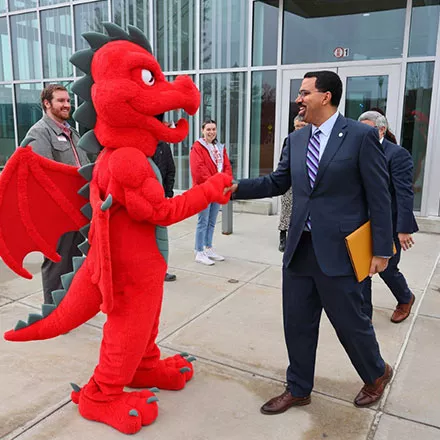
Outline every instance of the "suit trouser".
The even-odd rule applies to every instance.
[[[306,232],[302,235],[296,251],[289,267],[283,266],[283,313],[285,337],[290,364],[287,370],[287,381],[290,392],[297,397],[304,397],[309,395],[313,389],[316,354],[321,313],[324,309],[353,365],[364,382],[371,383],[384,374],[385,367],[371,322],[362,311],[363,298],[360,285],[354,276],[331,277],[324,274],[318,265],[312,245],[311,234]]]
[[[84,241],[84,237],[78,232],[68,232],[60,237],[57,246],[57,253],[61,256],[61,260],[58,264],[46,258],[45,257],[41,267],[44,301],[45,304],[53,304],[53,299],[51,293],[55,290],[63,289],[60,276],[73,270],[72,258],[75,256],[81,256],[82,252],[76,247]]]
[[[397,251],[395,255],[390,259],[386,270],[378,274],[388,287],[396,299],[399,304],[407,304],[411,301],[412,295],[404,276],[400,271],[398,267],[401,255],[401,246],[397,234],[394,234],[394,241]],[[363,310],[371,319],[373,311],[372,298],[372,280],[368,277],[363,283],[362,291],[364,298]]]

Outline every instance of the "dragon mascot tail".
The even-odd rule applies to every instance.
[[[158,414],[156,389],[181,390],[193,376],[193,357],[183,353],[163,359],[156,344],[168,254],[167,226],[193,215],[215,202],[223,204],[229,201],[232,176],[219,172],[205,182],[172,199],[165,198],[159,171],[151,159],[160,140],[173,143],[180,142],[188,135],[188,121],[180,119],[174,129],[161,122],[161,115],[167,111],[183,110],[192,115],[198,112],[200,93],[189,77],[181,76],[171,83],[166,80],[152,52],[149,42],[139,29],[129,26],[128,33],[112,23],[103,23],[108,34],[88,33],[83,35],[90,45],[90,49],[81,50],[72,56],[71,62],[86,74],[71,87],[84,102],[74,113],[75,120],[90,130],[81,138],[78,147],[97,156],[96,162],[80,169],[48,160],[35,154],[25,140],[8,162],[0,178],[0,255],[6,264],[20,276],[31,278],[31,274],[23,267],[23,258],[32,251],[39,251],[54,261],[61,260],[55,249],[59,238],[64,232],[80,230],[85,240],[79,247],[84,256],[73,258],[74,271],[62,276],[63,289],[52,292],[54,305],[43,304],[41,314],[32,313],[3,336],[9,341],[26,341],[52,338],[70,331],[90,319],[100,310],[107,315],[98,365],[88,383],[82,387],[73,384],[72,398],[84,418],[104,423],[126,434],[132,434],[154,421]],[[131,392],[123,391],[126,386],[143,390]]]

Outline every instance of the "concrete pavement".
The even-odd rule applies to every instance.
[[[164,302],[158,341],[164,356],[185,350],[197,357],[194,379],[180,392],[160,391],[159,416],[153,425],[144,428],[133,437],[140,439],[218,440],[271,439],[400,440],[404,437],[431,440],[440,439],[440,399],[438,391],[440,360],[438,341],[440,337],[440,235],[417,233],[415,248],[404,254],[401,267],[417,299],[412,315],[400,325],[388,321],[395,306],[394,299],[380,279],[374,280],[373,295],[375,308],[373,320],[384,358],[395,367],[395,376],[382,401],[371,409],[356,409],[351,402],[362,385],[326,317],[322,318],[317,360],[315,388],[310,406],[289,409],[284,415],[262,416],[258,411],[262,403],[282,391],[287,359],[283,336],[281,314],[281,255],[278,251],[278,217],[242,213],[234,215],[234,235],[223,236],[218,224],[215,239],[216,249],[228,259],[209,267],[193,262],[193,244],[196,218],[192,218],[170,228],[170,271],[177,274],[178,281],[165,284]],[[19,344],[0,341],[0,438],[7,440],[67,440],[122,439],[124,435],[107,426],[82,419],[70,398],[70,381],[83,385],[90,376],[97,361],[104,315],[98,315],[86,324],[68,334],[52,340]],[[40,306],[42,295],[39,268],[40,254],[31,254],[27,266],[36,276],[30,281],[18,278],[0,262],[0,325],[2,333]]]

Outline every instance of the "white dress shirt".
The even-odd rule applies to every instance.
[[[337,111],[319,127],[312,124],[312,138],[314,134],[319,128],[321,132],[319,140],[320,141],[319,156],[320,161],[324,152],[330,136],[339,114]]]

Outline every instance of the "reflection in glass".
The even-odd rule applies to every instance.
[[[414,0],[413,5],[411,19],[411,26],[409,46],[409,56],[434,56],[436,52],[437,35],[438,29],[440,10],[440,0]]]
[[[388,75],[383,75],[381,76],[370,76],[350,77],[347,79],[346,92],[345,116],[352,119],[357,120],[362,113],[371,109],[372,108],[380,108],[386,113],[388,86]]]
[[[274,138],[276,99],[276,71],[265,71],[263,72],[253,72],[252,77],[251,117],[250,156],[250,178],[256,177],[270,173],[273,169],[274,153]]]
[[[69,60],[72,54],[72,37],[70,7],[60,8],[45,10],[41,12],[41,16],[43,60],[43,73],[46,78],[66,77],[73,76],[73,67]]]
[[[201,92],[202,100],[200,110],[200,123],[209,118],[215,120],[217,124],[218,140],[225,145],[232,164],[233,172],[235,178],[243,178],[243,164],[245,129],[246,75],[242,72],[231,73],[211,74],[201,75]],[[200,131],[196,136],[197,139],[200,135]]]
[[[297,115],[299,111],[299,106],[295,102],[298,96],[299,91],[301,87],[302,79],[293,79],[290,83],[290,93],[289,110],[288,133],[294,132],[294,120]]]
[[[55,5],[60,3],[64,3],[67,1],[65,0],[39,0],[39,4],[40,6],[44,6]]]
[[[195,13],[195,0],[181,0],[177,2],[174,0],[155,0],[156,33],[157,37],[155,41],[157,58],[163,70],[169,72],[179,70],[188,70],[194,68],[195,26],[194,27]]]
[[[292,64],[321,62],[375,59],[396,58],[402,56],[406,8],[407,0],[397,0],[392,2],[392,6],[387,6],[388,2],[378,2],[337,0],[332,2],[301,0],[284,2],[283,59],[283,64]],[[344,58],[337,58],[340,54],[335,49],[337,48],[349,49]]]
[[[414,163],[414,174],[413,178],[415,198],[414,203],[414,210],[419,211],[421,207],[421,203],[423,188],[423,182],[430,112],[434,71],[434,62],[425,62],[421,63],[408,63],[405,90],[404,107],[404,111],[402,131],[402,146],[406,148],[412,155]]]
[[[6,12],[6,0],[0,0],[0,13]]]
[[[31,13],[27,14],[10,16],[11,29],[12,49],[14,73],[15,79],[23,80],[24,79],[36,79],[41,78],[41,63],[39,49],[39,37],[37,13]]]
[[[201,65],[203,69],[216,68],[239,67],[247,66],[247,33],[248,1],[238,0],[204,0],[201,5],[201,16],[202,20],[201,25]]]
[[[15,150],[14,124],[13,119],[12,96],[12,85],[0,85],[0,167],[4,166],[6,162]]]
[[[75,32],[75,46],[77,51],[81,49],[89,48],[89,46],[85,39],[81,35],[82,33],[92,31],[104,33],[102,22],[108,20],[108,5],[106,1],[99,1],[101,2],[87,3],[74,6]]]
[[[10,49],[8,36],[7,25],[7,17],[2,17],[4,18],[0,18],[0,81],[8,81],[12,80],[12,72],[10,60]]]
[[[30,84],[16,84],[15,87],[16,104],[17,116],[18,142],[19,143],[23,140],[30,127],[42,117],[42,109],[40,103],[40,96],[42,89],[42,84],[38,83],[34,83]]]
[[[164,122],[172,122],[176,123],[180,118],[186,119],[189,123],[189,134],[183,141],[177,144],[170,144],[174,159],[176,170],[175,184],[174,189],[183,190],[190,188],[189,152],[193,142],[198,136],[199,131],[195,125],[195,120],[194,116],[190,116],[182,110],[165,113]],[[175,76],[167,76],[166,79],[171,82],[175,80]],[[194,76],[190,76],[194,81]]]
[[[279,4],[278,0],[267,0],[265,1],[255,1],[254,4],[253,29],[253,56],[252,63],[254,66],[269,65],[277,65],[277,51],[278,29],[278,18]]]
[[[113,22],[117,24],[127,31],[127,25],[134,25],[140,29],[148,36],[148,18],[150,14],[148,7],[150,1],[146,0],[112,0],[113,7],[112,10],[113,18]]]
[[[36,8],[37,6],[37,0],[9,0],[9,11],[16,11],[25,9],[29,9]]]

